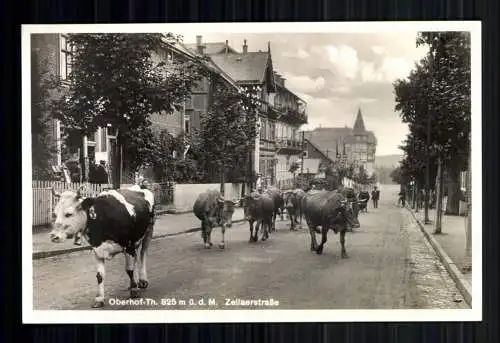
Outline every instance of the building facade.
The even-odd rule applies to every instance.
[[[299,127],[307,122],[306,103],[285,87],[285,80],[274,70],[270,45],[269,42],[267,51],[249,52],[246,39],[242,47],[242,52],[238,52],[233,48],[229,46],[227,41],[223,43],[202,43],[202,37],[198,35],[196,44],[187,46],[193,51],[202,51],[240,87],[249,92],[257,93],[261,103],[261,113],[259,117],[259,134],[256,140],[252,164],[253,171],[259,174],[265,186],[272,184],[291,182],[293,174],[289,172],[290,166],[300,157],[301,149],[301,140],[298,134]]]
[[[174,136],[184,133],[190,133],[194,128],[199,127],[200,117],[207,112],[211,88],[208,78],[204,77],[192,91],[190,98],[186,101],[185,106],[181,109],[169,114],[163,113],[153,113],[150,117],[153,129],[158,132],[165,129]],[[31,34],[31,53],[32,63],[43,65],[44,71],[38,68],[36,72],[40,72],[59,77],[62,81],[66,80],[71,72],[73,48],[69,46],[66,34]],[[94,161],[98,163],[102,160],[106,161],[110,170],[114,168],[112,157],[116,147],[112,127],[98,129],[94,134],[83,139],[84,148],[87,161]],[[165,41],[163,45],[158,47],[157,51],[152,52],[152,59],[157,62],[171,63],[174,67],[174,63],[195,59],[195,54],[181,44],[175,44]],[[55,166],[59,166],[67,162],[68,153],[64,152],[64,128],[58,120],[52,118],[48,133],[58,148],[52,159],[51,164]],[[207,62],[208,69],[218,74],[229,84],[237,87],[234,81],[230,79],[227,75],[211,62]],[[134,182],[134,172],[123,170],[122,175],[122,182]],[[80,153],[78,149],[68,152],[72,159],[77,159]],[[43,113],[44,116],[50,117],[50,113]],[[32,80],[36,79],[32,74]]]
[[[317,128],[314,130],[305,132],[305,138],[311,147],[311,151],[321,151],[324,156],[333,157],[337,160],[341,157],[346,164],[352,164],[359,169],[362,166],[370,177],[374,172],[374,168],[377,140],[373,132],[366,130],[361,110],[360,108],[357,113],[353,128],[348,127],[338,128]]]

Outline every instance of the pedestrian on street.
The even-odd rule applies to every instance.
[[[96,168],[95,173],[95,183],[100,184],[107,184],[108,182],[108,174],[106,168],[106,162],[103,160],[101,160],[99,166]]]
[[[399,194],[398,206],[399,208],[399,203],[403,204],[402,205],[402,207],[405,207],[405,203],[406,193],[404,189],[402,189]]]
[[[380,192],[377,188],[377,186],[375,186],[371,194],[374,208],[378,208],[378,203],[380,196]]]

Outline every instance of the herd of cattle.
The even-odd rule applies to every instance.
[[[129,188],[104,191],[96,197],[82,197],[82,190],[59,193],[53,190],[57,203],[54,208],[52,230],[49,235],[52,242],[59,243],[67,239],[75,238],[75,245],[82,235],[93,249],[97,270],[97,294],[93,307],[104,307],[105,261],[111,259],[117,254],[123,252],[126,259],[126,272],[130,281],[130,297],[139,297],[139,289],[148,288],[146,264],[146,255],[150,241],[152,240],[155,221],[154,194],[145,187],[136,185]],[[257,242],[260,229],[262,233],[261,240],[266,241],[276,229],[275,223],[278,214],[283,221],[285,210],[290,219],[290,230],[297,230],[297,225],[302,223],[302,217],[306,221],[311,238],[310,250],[321,255],[329,230],[339,233],[342,259],[348,256],[345,247],[345,233],[360,226],[358,218],[359,202],[353,188],[342,188],[332,191],[311,190],[307,192],[301,189],[282,191],[272,187],[263,191],[253,192],[242,199],[234,200],[226,200],[218,191],[210,190],[199,195],[193,206],[193,213],[201,222],[201,231],[205,249],[212,248],[211,235],[213,228],[220,227],[222,233],[219,248],[225,248],[225,230],[232,226],[232,217],[236,206],[243,205],[244,217],[250,228],[250,242]],[[321,243],[317,244],[316,233],[321,234]]]

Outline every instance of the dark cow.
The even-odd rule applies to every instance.
[[[218,248],[225,249],[225,229],[232,227],[232,217],[234,213],[235,205],[239,204],[239,200],[235,201],[225,200],[219,191],[213,190],[208,190],[198,196],[193,206],[193,212],[197,218],[201,221],[201,231],[205,249],[209,249],[213,245],[211,241],[211,234],[214,227],[221,226],[221,241]]]
[[[290,230],[295,230],[295,224],[303,225],[302,224],[302,204],[306,194],[302,189],[299,188],[294,190],[290,190],[283,193],[284,200],[286,209],[290,219],[291,223]],[[299,223],[298,218],[300,218],[300,224]]]
[[[284,206],[284,201],[280,190],[274,187],[268,187],[264,192],[264,193],[269,195],[272,199],[274,204],[274,208],[272,222],[272,226],[270,230],[271,231],[276,231],[276,225],[275,227],[276,218],[279,213],[281,220],[284,220],[283,216]]]
[[[348,225],[352,225],[354,218],[351,204],[339,191],[321,191],[307,194],[304,200],[304,215],[310,232],[311,240],[311,244],[310,249],[318,254],[322,254],[324,245],[327,241],[327,233],[331,228],[336,234],[340,232],[341,254],[341,258],[347,258],[347,254],[345,248],[345,235]],[[322,233],[321,245],[318,245],[316,239],[316,233]],[[321,225],[321,231],[317,228]]]
[[[54,192],[58,200],[54,210],[53,230],[49,233],[51,242],[60,243],[80,232],[92,247],[97,267],[97,280],[98,290],[93,307],[104,307],[105,260],[110,260],[119,253],[124,252],[126,260],[126,272],[130,280],[130,295],[133,299],[139,295],[139,289],[144,289],[149,286],[146,269],[146,253],[153,234],[153,229],[155,220],[154,201],[154,196],[152,192],[137,185],[127,189],[111,190],[102,192],[96,197],[89,197],[85,198],[81,196],[81,187],[77,192],[66,191],[61,194]],[[138,272],[139,280],[135,279]]]
[[[275,207],[273,200],[269,194],[265,193],[260,194],[256,192],[253,192],[246,196],[243,201],[244,213],[245,220],[249,221],[250,235],[249,242],[257,242],[258,236],[259,226],[262,225],[263,234],[262,237],[262,241],[265,241],[269,236],[269,231],[271,227],[273,215],[274,215]],[[256,221],[255,234],[253,225]]]

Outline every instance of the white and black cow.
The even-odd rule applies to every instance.
[[[58,200],[53,213],[53,228],[49,235],[52,242],[59,243],[80,233],[88,241],[92,248],[97,266],[97,277],[98,290],[93,307],[104,307],[104,301],[105,261],[112,259],[116,254],[124,252],[126,260],[126,272],[130,280],[130,297],[137,297],[139,288],[144,289],[148,287],[148,281],[146,267],[146,253],[152,237],[155,219],[154,204],[154,196],[152,192],[139,186],[124,189],[103,191],[96,197],[81,197],[81,187],[77,192],[71,191],[66,191],[61,194],[56,193]],[[134,271],[138,273],[139,277],[137,281]]]

